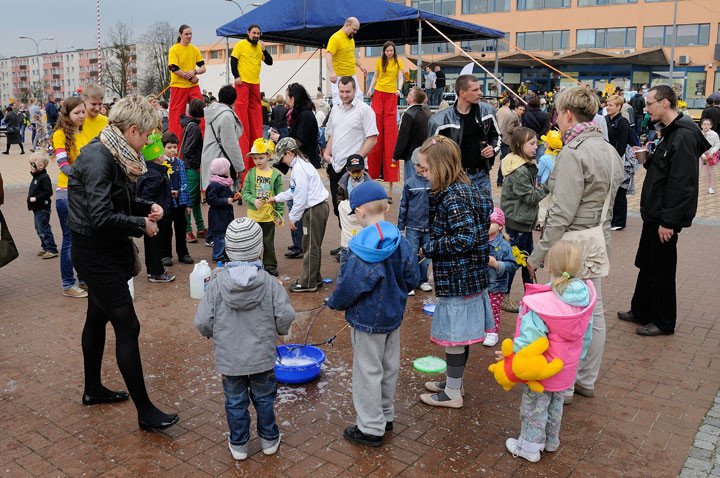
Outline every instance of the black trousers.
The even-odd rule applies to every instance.
[[[162,247],[162,232],[164,228],[170,227],[170,219],[164,216],[158,223],[159,232],[156,236],[150,237],[146,234],[143,237],[144,244],[145,262],[147,274],[154,275],[161,275],[165,270],[162,264],[162,255],[161,251]]]
[[[165,218],[159,223],[160,229],[159,237],[161,238],[161,258],[169,257],[172,258],[172,246],[173,226],[174,228],[176,248],[175,248],[178,258],[189,255],[185,238],[187,222],[186,223],[185,206],[180,206],[172,208],[166,221]]]
[[[676,289],[677,250],[678,230],[667,243],[661,243],[658,234],[659,223],[643,222],[643,226],[635,262],[635,266],[639,268],[636,285],[631,304],[631,310],[634,316],[644,323],[653,323],[664,332],[674,333],[677,315]]]
[[[625,228],[627,220],[627,199],[626,195],[627,191],[624,187],[619,187],[614,202],[612,213],[611,227],[618,227]]]
[[[337,195],[338,191],[338,184],[344,173],[344,170],[339,173],[336,172],[331,164],[329,164],[326,170],[329,178],[331,195],[333,207],[333,211],[336,217],[339,216]]]

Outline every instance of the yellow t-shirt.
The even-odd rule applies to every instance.
[[[256,173],[255,186],[255,195],[256,199],[267,199],[273,196],[272,179],[273,168],[268,171],[264,171],[254,168]],[[273,207],[271,203],[265,203],[260,209],[256,210],[248,208],[247,213],[248,217],[258,222],[272,222],[274,219],[272,211]]]
[[[93,119],[88,116],[85,117],[81,133],[80,134],[83,138],[84,143],[86,144],[93,140],[108,124],[108,118],[101,114],[96,115]]]
[[[330,37],[326,50],[332,54],[333,69],[338,77],[343,76],[352,76],[356,74],[355,46],[354,39],[349,38],[341,29]]]
[[[198,48],[193,45],[184,46],[179,43],[175,43],[170,49],[168,55],[168,64],[177,66],[184,71],[194,70],[198,63],[204,62],[203,58]],[[171,81],[170,86],[180,88],[190,88],[196,85],[191,82],[173,73],[171,73]]]
[[[382,67],[382,58],[378,58],[375,66],[376,74],[379,74],[375,89],[377,91],[389,93],[395,93],[398,89],[398,72],[405,69],[402,63],[399,59],[396,61],[389,61],[386,67],[386,71],[383,72]]]
[[[231,54],[232,57],[238,59],[238,72],[242,81],[252,84],[259,84],[259,77],[261,68],[261,64],[264,55],[262,48],[259,44],[254,45],[245,39],[236,44]]]
[[[63,130],[54,131],[52,139],[55,157],[62,164],[63,160],[67,160],[71,166],[79,154],[80,149],[88,143],[81,133],[75,135],[75,143],[74,148],[70,151],[66,151],[66,137]],[[67,189],[68,183],[68,178],[61,170],[59,173],[57,188],[62,189]]]

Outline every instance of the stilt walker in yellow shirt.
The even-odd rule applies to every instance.
[[[339,97],[337,80],[341,77],[346,76],[354,77],[356,88],[356,96],[361,102],[363,99],[363,92],[356,75],[356,66],[360,68],[364,75],[368,75],[365,67],[361,65],[355,56],[355,45],[354,36],[360,28],[360,24],[357,18],[350,17],[345,20],[343,27],[331,36],[328,42],[326,60],[329,76],[331,83],[331,92],[334,106],[343,104]]]
[[[254,166],[252,159],[246,154],[250,152],[252,142],[256,139],[263,137],[263,130],[262,111],[259,78],[262,62],[271,66],[274,60],[265,48],[264,42],[260,41],[261,28],[254,24],[249,26],[247,32],[248,38],[237,43],[231,54],[231,69],[235,79],[234,81],[237,94],[237,99],[235,103],[235,111],[243,127],[243,133],[239,140],[240,149],[243,153],[246,173]],[[243,173],[243,181],[246,174]]]

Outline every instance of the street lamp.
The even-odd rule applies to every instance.
[[[244,12],[242,7],[237,1],[233,0],[225,0],[225,1],[234,3],[240,10],[242,15],[244,15]],[[250,6],[252,6],[257,7],[262,5],[259,3],[251,3]]]
[[[230,84],[229,83],[229,78],[230,62],[229,58],[230,54],[229,45],[229,40],[226,36],[226,83]],[[242,15],[244,15],[244,11],[241,5],[237,1],[233,0],[225,0],[225,1],[234,3],[240,10]],[[258,7],[262,5],[259,3],[251,3],[250,6]]]
[[[40,64],[39,45],[42,41],[50,41],[54,40],[54,37],[49,37],[43,38],[39,40],[35,40],[34,38],[27,36],[20,35],[19,38],[22,39],[28,39],[34,42],[36,46],[36,56],[38,63],[38,68],[39,82],[42,78],[42,68]]]

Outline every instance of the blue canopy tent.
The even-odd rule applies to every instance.
[[[444,38],[431,28],[422,29],[422,20],[427,20],[454,41],[492,39],[503,38],[504,32],[383,0],[270,0],[257,8],[216,29],[217,36],[234,37],[245,37],[249,25],[256,24],[261,27],[263,40],[285,44],[324,48],[331,35],[343,25],[346,18],[353,16],[359,19],[361,28],[354,38],[357,47],[381,45],[390,39],[399,45],[445,42]],[[418,58],[418,68],[422,70],[422,59],[421,54]]]

